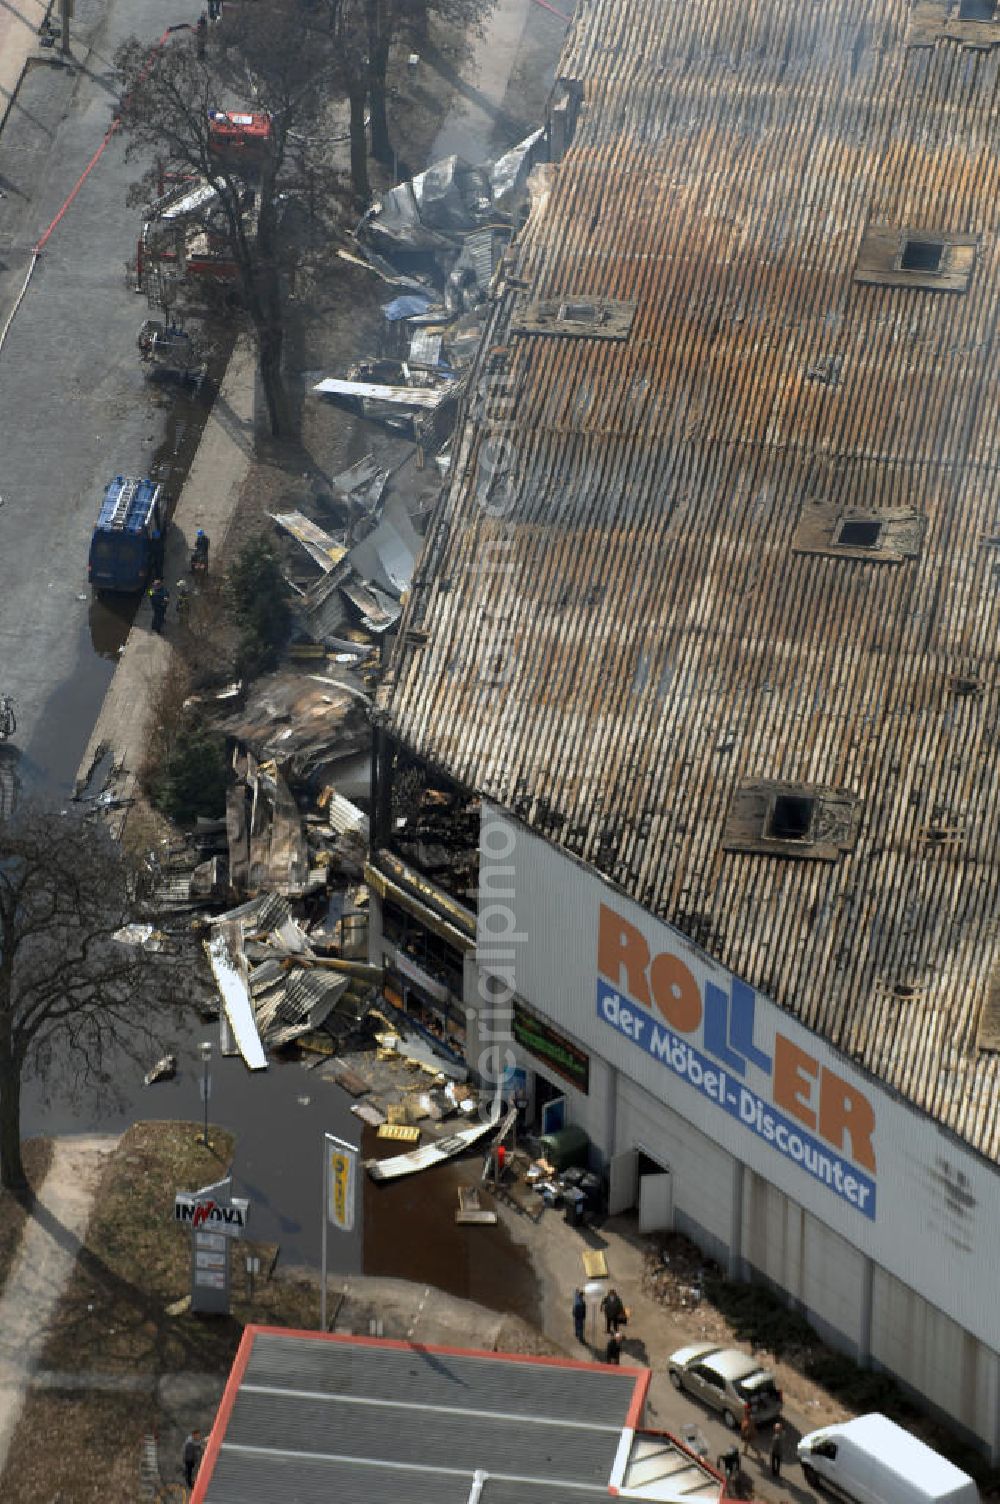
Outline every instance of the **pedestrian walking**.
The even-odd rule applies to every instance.
[[[605,1362],[609,1364],[620,1365],[621,1357],[622,1340],[617,1331],[612,1331],[609,1335],[605,1353]]]
[[[770,1469],[772,1477],[776,1479],[780,1477],[781,1468],[783,1457],[783,1437],[784,1427],[780,1419],[775,1422],[772,1432],[770,1443]]]
[[[202,1452],[201,1432],[199,1428],[194,1428],[185,1439],[183,1450],[183,1463],[186,1486],[191,1489],[194,1484],[196,1472],[200,1463]]]
[[[162,580],[158,579],[153,582],[149,592],[152,610],[152,632],[157,633],[162,633],[170,597],[164,585]]]
[[[605,1318],[607,1335],[616,1334],[624,1313],[624,1305],[617,1291],[611,1287],[601,1302],[600,1308]]]
[[[740,1429],[741,1438],[743,1445],[743,1455],[747,1455],[751,1450],[758,1452],[756,1426],[749,1406],[745,1406]]]
[[[582,1289],[576,1288],[574,1295],[572,1311],[576,1340],[582,1344],[585,1340],[586,1304]]]

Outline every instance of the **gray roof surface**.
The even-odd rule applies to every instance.
[[[605,1494],[636,1384],[635,1374],[410,1347],[254,1331],[250,1356],[229,1413],[219,1416],[224,1433],[202,1497],[207,1504],[307,1504],[343,1497],[355,1504],[465,1504],[477,1470],[487,1475],[481,1504],[551,1504]]]

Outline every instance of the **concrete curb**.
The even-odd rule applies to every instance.
[[[212,541],[212,558],[219,559],[241,496],[242,486],[254,460],[254,400],[256,359],[249,341],[241,340],[233,353],[208,418],[168,530],[164,579],[174,595],[176,581],[188,576],[190,552],[197,527],[203,527]],[[163,636],[152,634],[149,598],[143,598],[77,772],[77,793],[88,783],[101,759],[108,759],[114,774],[113,791],[119,799],[131,797],[146,750],[156,689],[165,681],[173,660],[172,636],[176,631],[176,619],[171,611]],[[125,818],[123,813],[115,833],[119,834]]]

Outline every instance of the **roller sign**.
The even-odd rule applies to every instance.
[[[598,1019],[656,1061],[691,1088],[872,1222],[876,1216],[875,1114],[867,1096],[778,1028],[770,1042],[758,1038],[757,995],[752,987],[730,976],[727,990],[708,978],[702,984],[679,955],[669,950],[653,953],[643,933],[602,901],[599,918],[596,1009]]]

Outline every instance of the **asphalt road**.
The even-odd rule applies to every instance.
[[[125,204],[127,186],[142,169],[124,162],[124,143],[116,138],[90,174],[44,251],[0,354],[0,691],[14,694],[20,720],[16,746],[3,749],[9,778],[12,758],[25,789],[60,796],[70,789],[129,622],[127,604],[118,615],[92,604],[86,574],[87,550],[103,487],[116,472],[148,471],[165,436],[168,400],[145,383],[135,348],[136,331],[148,308],[126,285],[125,266],[134,248],[139,213]],[[181,4],[167,12],[150,0],[77,0],[73,53],[84,64],[68,70],[42,63],[29,69],[0,139],[0,330],[23,284],[33,246],[62,206],[108,130],[118,90],[110,59],[119,40],[133,32],[156,39],[166,24],[195,18],[197,7]]]

